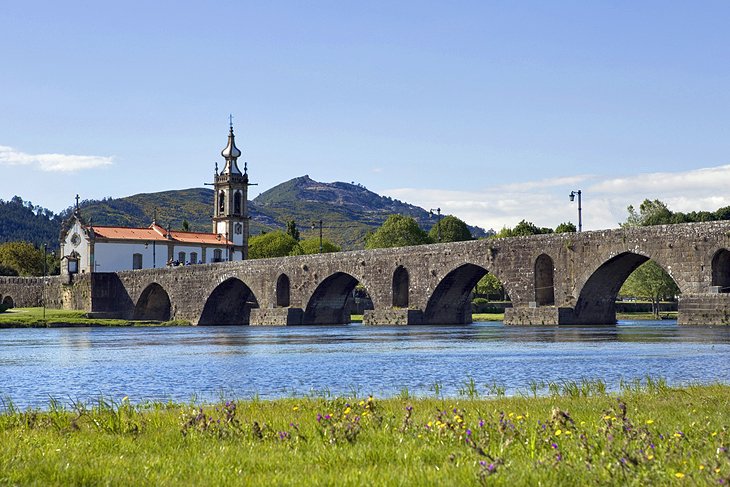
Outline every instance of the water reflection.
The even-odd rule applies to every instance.
[[[381,397],[397,394],[405,387],[412,393],[425,395],[438,382],[446,395],[455,395],[466,379],[473,378],[480,386],[495,383],[505,386],[509,394],[527,389],[531,380],[559,381],[602,378],[609,385],[649,375],[666,378],[671,384],[692,381],[730,381],[730,327],[679,327],[671,321],[623,322],[613,326],[507,327],[499,323],[481,323],[465,326],[368,327],[357,324],[341,327],[247,327],[243,326],[156,328],[0,330],[0,397],[8,397],[21,406],[46,406],[49,397],[89,400],[101,394],[118,399],[128,394],[134,401],[155,400],[189,401],[193,396],[212,402],[222,395],[233,397],[259,396],[268,398],[330,390],[332,394],[373,393]]]

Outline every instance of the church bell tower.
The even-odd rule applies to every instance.
[[[233,243],[228,253],[228,260],[244,260],[248,258],[249,219],[247,208],[247,194],[249,183],[247,172],[247,166],[246,162],[242,173],[238,166],[237,159],[241,156],[241,152],[236,146],[232,121],[230,127],[227,146],[220,152],[225,161],[225,166],[219,174],[217,163],[215,168],[214,187],[215,196],[214,201],[213,232]]]

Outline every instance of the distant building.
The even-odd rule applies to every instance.
[[[228,143],[221,153],[226,162],[223,169],[219,174],[217,163],[215,170],[212,233],[178,231],[158,225],[155,220],[148,228],[137,228],[106,226],[95,226],[82,218],[77,198],[76,209],[64,226],[60,242],[60,249],[62,258],[61,273],[68,278],[77,273],[110,272],[177,265],[199,264],[246,259],[248,254],[249,219],[247,209],[247,197],[249,183],[246,164],[242,173],[236,162],[242,152],[236,147],[232,124],[228,136]]]

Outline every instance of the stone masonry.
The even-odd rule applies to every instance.
[[[730,221],[722,221],[483,240],[399,248],[347,252],[121,272],[78,275],[68,284],[54,278],[47,280],[48,301],[58,306],[129,318],[186,320],[196,324],[241,324],[264,325],[333,324],[349,321],[349,305],[355,285],[362,285],[370,295],[374,309],[365,311],[365,324],[463,324],[471,321],[469,297],[474,285],[489,271],[502,282],[514,306],[506,310],[505,324],[610,324],[615,322],[614,300],[622,283],[637,266],[650,259],[662,266],[680,287],[679,320],[681,324],[730,324]],[[38,279],[1,278],[0,295],[11,296],[16,306],[38,305]]]

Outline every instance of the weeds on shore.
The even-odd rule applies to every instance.
[[[168,484],[188,483],[307,484],[459,484],[628,485],[674,484],[725,485],[730,481],[728,385],[668,387],[662,379],[624,382],[617,393],[609,393],[601,381],[532,384],[524,395],[506,399],[498,386],[486,387],[487,399],[480,399],[478,383],[469,377],[462,385],[459,398],[439,398],[440,386],[435,387],[436,398],[415,398],[405,392],[393,399],[322,397],[291,398],[272,401],[227,401],[212,405],[147,403],[135,406],[126,397],[118,402],[101,398],[88,405],[73,401],[69,410],[53,399],[46,411],[20,410],[8,400],[1,401],[0,426],[0,484],[57,483]]]

